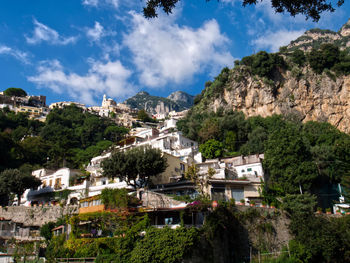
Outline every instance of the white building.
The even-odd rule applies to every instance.
[[[234,198],[238,203],[242,198],[246,201],[260,201],[260,190],[261,184],[264,180],[264,173],[262,165],[263,154],[258,155],[242,156],[229,158],[206,160],[205,162],[196,164],[199,171],[198,173],[204,177],[208,176],[208,172],[210,168],[214,169],[215,173],[212,178],[208,178],[208,185],[207,192],[213,200],[227,200]]]
[[[54,199],[51,193],[61,191],[66,189],[84,192],[87,186],[86,182],[83,180],[79,183],[76,182],[77,176],[81,174],[81,170],[74,170],[67,168],[62,168],[56,171],[49,170],[42,168],[43,169],[36,170],[32,172],[32,175],[36,177],[42,181],[42,185],[35,189],[27,189],[21,201],[25,205],[29,205],[32,203],[37,203],[37,204],[50,202]],[[75,189],[70,189],[73,187]]]
[[[153,148],[159,149],[163,152],[167,153],[176,157],[181,157],[182,161],[189,162],[193,160],[197,163],[202,162],[202,158],[201,154],[198,150],[198,143],[194,141],[183,136],[181,132],[177,131],[172,132],[166,131],[162,133],[157,134],[153,129],[145,130],[138,134],[140,136],[134,135],[139,138],[144,136],[144,140],[140,142],[136,140],[129,144],[121,146],[120,150],[127,150],[131,148],[143,146],[150,146]]]

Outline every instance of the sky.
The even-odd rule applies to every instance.
[[[146,0],[3,0],[0,12],[0,69],[1,90],[11,87],[22,88],[32,95],[46,95],[48,104],[59,101],[75,101],[90,105],[101,105],[103,93],[120,103],[140,91],[148,91],[151,95],[166,96],[175,91],[181,90],[193,95],[200,93],[206,81],[211,80],[226,66],[233,67],[234,61],[262,50],[277,52],[280,46],[286,45],[309,29],[314,28],[330,29],[336,31],[350,18],[350,2],[348,1],[333,13],[323,13],[318,24],[301,16],[292,17],[287,14],[276,14],[271,7],[270,1],[265,0],[255,6],[243,7],[240,0],[207,1],[203,0],[182,0],[170,16],[166,15],[160,11],[157,19],[147,19],[143,17],[142,10]]]

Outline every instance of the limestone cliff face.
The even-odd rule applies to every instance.
[[[326,121],[337,127],[340,130],[350,134],[350,76],[343,76],[333,80],[324,73],[320,75],[315,74],[310,68],[306,67],[297,75],[289,71],[279,72],[278,80],[273,84],[251,75],[249,71],[243,68],[232,70],[230,76],[229,80],[221,95],[216,98],[209,103],[209,109],[216,111],[220,107],[227,109],[242,111],[246,116],[255,116],[259,115],[264,117],[276,114],[290,115],[303,121],[304,122],[312,120],[319,121]]]

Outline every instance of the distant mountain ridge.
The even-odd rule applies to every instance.
[[[301,36],[295,40],[290,43],[287,47],[288,50],[302,49],[304,51],[309,51],[313,48],[319,48],[321,44],[329,43],[334,44],[341,49],[339,50],[350,49],[350,18],[340,29],[338,32],[332,31],[333,30],[315,28],[307,31]]]
[[[166,113],[172,111],[182,111],[187,109],[193,106],[194,96],[182,91],[176,91],[170,94],[167,98],[158,96],[154,96],[145,91],[141,91],[134,96],[123,102],[132,108],[140,109],[139,110],[143,109],[150,113],[155,114],[161,114]]]

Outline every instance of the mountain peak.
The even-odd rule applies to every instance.
[[[350,18],[341,28],[337,33],[331,30],[325,29],[316,28],[307,30],[304,34],[295,40],[290,43],[287,47],[288,50],[291,51],[298,49],[305,51],[311,51],[312,48],[318,48],[322,44],[330,43],[338,46],[342,51],[350,46]]]
[[[144,91],[141,91],[139,92],[135,95],[145,96],[149,96],[150,94],[148,92]]]
[[[181,91],[176,91],[171,94],[166,98],[157,96],[153,96],[149,94],[149,93],[145,91],[141,91],[134,96],[128,99],[124,102],[132,108],[143,109],[153,114],[158,113],[163,113],[173,111],[181,111],[190,108],[193,104],[193,96]]]

